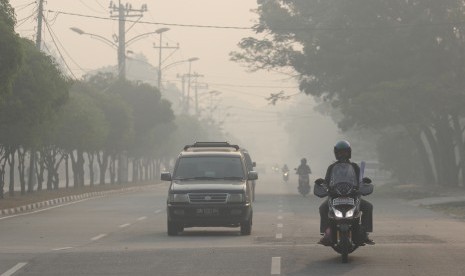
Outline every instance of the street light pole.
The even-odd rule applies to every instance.
[[[162,62],[162,48],[163,50],[162,41],[162,36],[163,32],[165,32],[169,30],[169,28],[161,28],[155,31],[158,33],[160,37],[159,42],[159,56],[158,75],[158,83],[157,88],[158,86],[159,91],[161,91],[161,86],[162,70],[161,66]]]
[[[119,26],[118,45],[118,51],[117,55],[118,61],[118,75],[121,80],[123,80],[126,78],[125,61],[126,55],[125,57],[126,49],[126,31],[125,27],[126,17],[143,17],[142,13],[147,11],[147,5],[144,3],[140,9],[133,9],[131,4],[126,3],[126,6],[122,5],[121,0],[119,0],[117,4],[113,3],[113,0],[110,4],[110,17],[118,17]],[[118,15],[112,15],[111,12],[118,12]]]

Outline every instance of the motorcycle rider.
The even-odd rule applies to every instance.
[[[350,161],[351,155],[351,147],[348,141],[343,140],[336,143],[334,147],[334,151],[335,157],[337,161],[329,166],[326,173],[325,180],[326,184],[331,182],[332,169],[336,164],[341,163],[350,163],[354,169],[355,175],[357,178],[357,183],[359,182],[360,176],[360,168],[357,164]],[[362,217],[361,222],[362,227],[365,232],[365,238],[364,243],[372,245],[375,243],[368,237],[368,233],[373,231],[372,215],[373,209],[373,205],[364,199],[360,199],[360,209],[363,213]],[[328,215],[329,207],[328,202],[326,199],[319,208],[320,218],[320,231],[323,236],[320,240],[319,243],[323,245],[331,245],[332,242],[331,239],[330,227],[328,225]]]
[[[282,169],[283,174],[284,173],[289,172],[289,168],[288,168],[287,164],[284,164],[283,168]]]
[[[299,166],[296,171],[296,174],[301,175],[307,175],[312,173],[310,168],[307,164],[307,160],[306,158],[302,158],[301,160],[301,164]]]

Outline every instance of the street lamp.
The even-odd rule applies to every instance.
[[[187,113],[189,113],[190,103],[190,96],[191,78],[191,68],[192,62],[196,61],[199,59],[197,58],[192,58],[188,60],[189,64],[188,79],[187,99]]]
[[[158,88],[160,92],[161,90],[161,85],[162,71],[161,67],[162,61],[162,36],[163,32],[170,30],[169,28],[160,28],[156,30],[155,33],[159,34],[160,38],[159,47],[159,64],[158,69],[159,67],[158,74]]]
[[[110,46],[114,48],[118,48],[117,44],[106,38],[102,36],[94,34],[88,33],[87,33],[81,29],[80,29],[76,27],[71,27],[70,29],[80,35],[88,35],[93,38],[101,41]]]
[[[168,28],[162,28],[155,31],[144,33],[136,36],[126,41],[120,41],[126,38],[122,37],[119,38],[114,34],[115,40],[120,42],[118,44],[102,36],[95,34],[86,32],[76,27],[71,27],[70,29],[80,35],[87,35],[93,38],[103,42],[108,45],[118,50],[117,52],[118,64],[118,74],[121,79],[125,79],[125,59],[126,55],[119,53],[124,50],[126,46],[128,46],[138,40],[148,35],[157,33],[158,34],[160,30]]]

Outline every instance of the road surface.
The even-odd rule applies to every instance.
[[[330,248],[317,245],[319,224],[318,207],[322,200],[313,196],[305,198],[296,193],[297,178],[293,175],[287,184],[283,183],[279,174],[260,175],[257,187],[257,199],[254,205],[254,216],[252,236],[241,236],[238,228],[189,228],[179,236],[167,237],[165,207],[167,183],[148,186],[145,190],[85,200],[37,212],[0,219],[0,276],[15,275],[181,275],[223,276],[252,275],[412,275],[465,275],[465,222],[449,218],[431,211],[410,205],[401,200],[373,196],[366,198],[374,204],[375,222],[375,232],[371,236],[377,245],[362,247],[349,256],[349,264],[341,264],[339,255]]]

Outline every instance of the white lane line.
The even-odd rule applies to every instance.
[[[141,221],[147,219],[147,217],[145,216],[141,217],[140,216],[137,220],[137,221]]]
[[[118,226],[119,228],[123,228],[127,227],[131,225],[130,223],[125,223],[127,224],[123,224]]]
[[[101,234],[92,238],[91,239],[92,241],[96,241],[108,235],[106,234]]]
[[[53,251],[58,251],[71,249],[74,247],[61,247],[63,248],[57,248],[51,250]]]
[[[281,273],[281,257],[272,257],[271,268],[271,275],[280,275]]]
[[[7,271],[0,275],[1,276],[10,276],[17,272],[19,270],[27,264],[28,263],[23,262],[16,264],[16,265]]]
[[[162,212],[162,210],[160,209],[158,210],[157,210],[153,213],[157,214]]]
[[[276,239],[282,239],[283,235],[282,233],[277,233],[276,235]]]
[[[283,224],[282,223],[278,223],[277,226],[279,228],[283,228]]]
[[[277,219],[282,220],[283,218],[283,216],[278,216]]]

